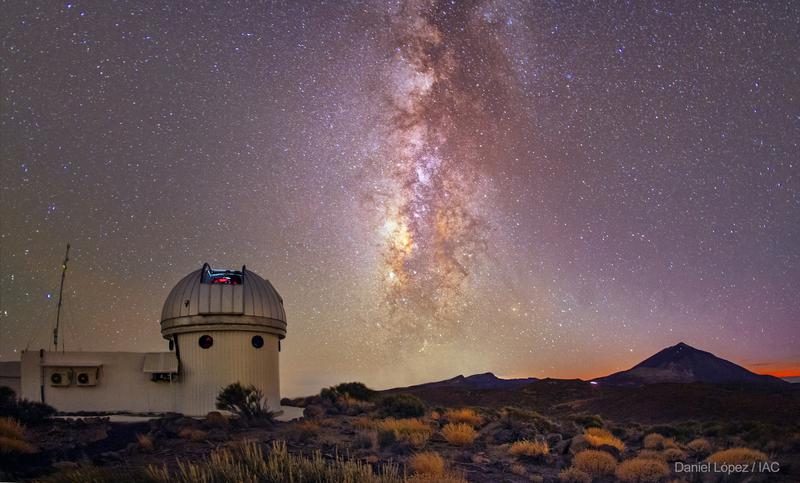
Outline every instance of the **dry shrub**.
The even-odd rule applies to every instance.
[[[136,437],[139,448],[144,451],[151,451],[155,448],[154,440],[153,436],[148,434],[137,434]]]
[[[509,453],[514,456],[521,457],[538,458],[547,455],[549,452],[549,447],[546,441],[540,441],[522,440],[513,443],[509,448]]]
[[[464,477],[454,473],[446,473],[441,475],[437,475],[415,474],[405,480],[406,483],[467,483],[467,481]]]
[[[430,415],[430,419],[434,421],[438,421],[442,416],[439,411],[433,410]]]
[[[360,416],[353,420],[352,425],[357,429],[367,430],[374,429],[376,425],[375,421],[374,421],[368,417],[364,416]]]
[[[471,409],[464,408],[462,409],[449,410],[445,412],[444,417],[449,423],[465,423],[474,426],[478,426],[483,423],[483,418]]]
[[[653,459],[639,458],[635,458],[623,462],[616,468],[615,475],[618,480],[625,482],[657,482],[662,480],[670,475],[669,466],[664,461],[660,461]]]
[[[294,439],[300,442],[306,442],[318,435],[320,431],[320,427],[318,423],[311,421],[305,420],[294,424],[291,428],[291,433]]]
[[[509,470],[514,474],[519,476],[523,476],[526,475],[527,471],[526,469],[523,465],[519,464],[514,464],[510,466]]]
[[[592,479],[590,475],[583,471],[573,466],[561,471],[558,475],[559,481],[563,483],[591,483]]]
[[[642,449],[638,454],[637,458],[648,459],[652,459],[660,461],[666,461],[667,459],[665,454],[659,451],[655,450],[647,449]]]
[[[600,428],[593,428],[586,428],[584,436],[586,441],[592,446],[597,447],[607,445],[615,448],[622,452],[624,451],[625,447],[624,443],[607,430]]]
[[[467,446],[472,444],[476,438],[477,434],[473,427],[465,423],[460,423],[456,424],[452,423],[447,423],[442,429],[442,433],[447,442],[453,445],[460,446]]]
[[[179,437],[193,441],[202,441],[207,439],[208,433],[204,431],[198,429],[188,428],[183,428],[178,433]]]
[[[699,438],[691,441],[686,445],[689,451],[696,455],[705,455],[711,453],[712,449],[711,443],[707,440],[703,438]]]
[[[352,446],[358,449],[375,449],[378,445],[378,437],[376,431],[359,431],[356,435],[353,441]]]
[[[0,454],[29,454],[35,452],[35,448],[25,438],[24,427],[13,418],[0,418]]]
[[[227,416],[218,411],[212,411],[207,413],[206,420],[206,424],[213,427],[222,427],[227,426],[229,422]]]
[[[409,465],[416,474],[435,475],[442,475],[445,471],[445,462],[442,456],[435,452],[422,452],[412,456],[409,461]]]
[[[767,455],[760,451],[748,448],[741,447],[737,447],[717,452],[708,457],[708,461],[716,464],[745,465],[749,465],[758,462],[763,462],[767,461]]]
[[[643,441],[643,447],[647,449],[655,450],[659,450],[664,448],[665,438],[661,434],[655,433],[651,433],[644,436]]]
[[[668,448],[663,451],[664,458],[665,458],[667,462],[672,462],[681,461],[685,460],[687,456],[685,452],[677,448]]]
[[[573,465],[577,468],[593,477],[600,477],[612,474],[617,464],[617,460],[607,452],[598,450],[585,450],[576,454],[573,460]]]
[[[398,419],[389,418],[385,420],[377,422],[376,425],[379,440],[382,446],[398,441],[405,441],[416,448],[420,448],[424,446],[432,434],[431,427],[426,423],[416,418]]]

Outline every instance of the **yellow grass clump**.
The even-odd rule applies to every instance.
[[[432,430],[430,425],[416,418],[398,419],[388,418],[375,424],[379,437],[380,441],[406,441],[414,447],[419,448],[423,447],[432,434]]]
[[[612,474],[617,465],[617,460],[607,452],[598,450],[585,450],[576,454],[573,460],[573,465],[578,469],[588,474],[593,477],[600,477]]]
[[[687,444],[687,448],[695,455],[703,455],[711,453],[712,449],[711,443],[707,440],[703,438],[699,438],[691,441]]]
[[[547,442],[541,441],[522,440],[513,443],[509,448],[509,453],[514,456],[521,457],[538,458],[547,455],[549,452],[549,447]]]
[[[4,417],[0,419],[0,454],[29,454],[35,452],[35,448],[25,439],[24,428],[19,422],[11,418]]]
[[[714,463],[720,464],[741,465],[748,465],[757,462],[762,462],[767,461],[767,455],[760,451],[748,448],[741,447],[737,447],[717,452],[708,457],[708,461]]]
[[[573,466],[560,471],[558,475],[559,481],[563,483],[591,483],[592,479],[590,475],[583,471]]]
[[[444,417],[449,423],[465,423],[474,426],[478,426],[483,423],[483,418],[471,409],[464,408],[462,409],[449,410],[445,412]]]
[[[687,456],[685,452],[677,448],[670,448],[664,449],[663,454],[667,462],[672,462],[681,461],[685,460]]]
[[[645,435],[643,439],[643,448],[648,449],[659,450],[664,448],[665,437],[660,434],[656,433],[650,433]]]
[[[669,466],[663,461],[653,459],[641,458],[635,458],[623,462],[616,468],[615,475],[618,480],[625,482],[643,483],[648,482],[657,482],[661,481],[670,475]]]
[[[644,449],[638,452],[638,458],[647,459],[652,459],[662,461],[667,461],[667,457],[664,453],[656,450]]]
[[[415,474],[421,474],[433,476],[442,475],[445,473],[445,462],[442,456],[435,452],[422,452],[412,456],[409,461],[409,465]]]
[[[442,433],[447,442],[453,445],[460,446],[467,446],[472,444],[477,437],[477,433],[472,426],[465,423],[460,423],[456,424],[452,423],[447,423],[442,429]]]
[[[152,435],[146,434],[137,434],[136,437],[139,448],[144,451],[151,451],[155,448],[154,439]]]
[[[600,428],[586,428],[584,436],[586,441],[592,446],[597,447],[607,445],[616,448],[621,452],[624,451],[625,447],[624,443],[607,430]]]

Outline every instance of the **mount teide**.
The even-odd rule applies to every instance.
[[[787,384],[787,382],[772,376],[756,374],[738,365],[707,352],[692,347],[682,342],[676,345],[666,348],[628,370],[619,372],[592,381],[597,383],[626,386],[634,386],[661,383],[690,383],[694,382],[715,383],[748,383],[771,384]]]

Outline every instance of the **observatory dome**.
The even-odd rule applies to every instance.
[[[271,283],[243,266],[241,270],[213,269],[207,263],[200,269],[192,272],[179,281],[169,294],[164,304],[161,317],[161,325],[162,335],[166,338],[173,334],[206,330],[239,330],[264,331],[272,333],[283,339],[286,334],[286,317],[283,305],[283,300]]]

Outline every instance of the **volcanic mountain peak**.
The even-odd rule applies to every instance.
[[[677,382],[681,383],[698,382],[716,383],[737,382],[762,383],[783,383],[780,379],[769,376],[756,374],[736,364],[718,357],[711,353],[697,349],[683,342],[664,349],[628,370],[616,373],[596,380],[603,383],[619,385],[639,385],[666,382]]]

